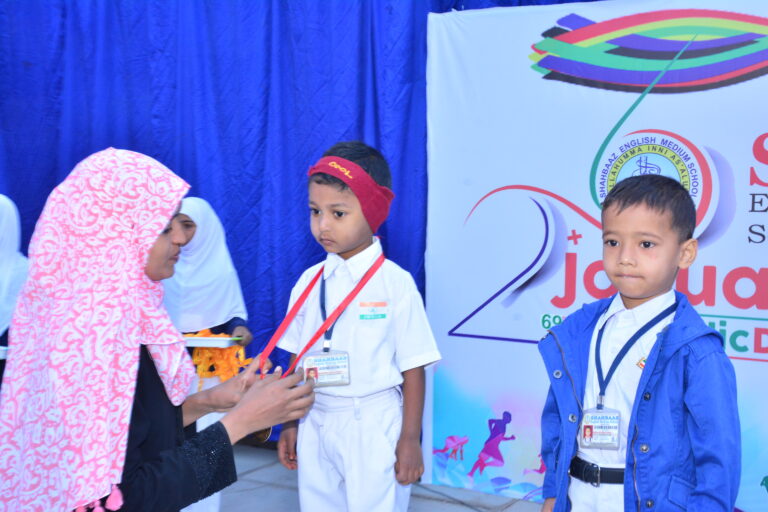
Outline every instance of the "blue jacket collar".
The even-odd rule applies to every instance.
[[[720,333],[708,326],[703,320],[690,303],[685,295],[676,291],[675,293],[678,303],[678,307],[676,311],[674,321],[670,324],[664,337],[661,349],[660,360],[664,360],[670,357],[683,346],[688,344],[696,339],[710,334],[716,336],[722,340]]]
[[[676,290],[677,308],[674,320],[665,331],[661,347],[658,362],[663,362],[683,346],[704,335],[711,334],[723,338],[719,333],[704,323],[685,295]],[[578,340],[578,353],[585,349],[580,345],[585,345],[588,353],[594,327],[601,315],[607,310],[611,303],[612,297],[585,304],[579,310],[568,316],[568,321],[552,328],[552,332],[558,337],[566,356],[566,362],[572,367],[576,366],[570,360],[572,347],[573,340]],[[569,340],[568,344],[563,342]]]

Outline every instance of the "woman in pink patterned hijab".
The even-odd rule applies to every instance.
[[[226,390],[184,403],[194,370],[181,337],[162,306],[162,286],[157,281],[171,276],[180,244],[171,231],[170,222],[189,186],[159,162],[140,153],[110,148],[89,156],[51,193],[35,229],[29,248],[30,275],[22,290],[10,329],[8,365],[0,396],[0,510],[72,510],[83,506],[101,510],[100,499],[109,496],[105,506],[115,511],[123,505],[117,484],[126,492],[126,484],[150,510],[181,508],[210,490],[212,477],[193,463],[216,445],[225,466],[231,465],[231,443],[251,431],[282,421],[265,411],[266,406],[287,407],[300,417],[311,402],[311,389],[292,389],[299,377],[283,379],[279,390],[273,377],[250,387],[255,378],[250,368]],[[237,406],[208,435],[209,439],[165,453],[149,465],[140,460],[129,477],[143,482],[132,487],[125,482],[126,450],[131,465],[131,446],[142,442],[154,410],[138,404],[143,372],[154,365],[149,378],[160,378],[162,399],[169,402],[167,409],[188,423],[203,413]],[[175,480],[185,473],[203,489],[191,495],[175,489]],[[156,495],[178,493],[174,502]],[[233,466],[229,470],[226,485],[235,480]],[[129,444],[129,424],[134,440]],[[267,405],[265,390],[272,393]]]

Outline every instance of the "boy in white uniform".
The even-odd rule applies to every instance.
[[[420,442],[424,394],[424,366],[441,359],[418,292],[410,274],[383,256],[381,245],[373,235],[386,218],[392,198],[390,170],[384,158],[377,150],[357,141],[335,144],[309,172],[309,202],[312,234],[328,253],[325,261],[306,270],[293,289],[290,300],[292,307],[306,290],[311,289],[278,346],[290,352],[317,376],[316,401],[309,415],[299,422],[285,424],[278,445],[278,457],[285,467],[299,470],[299,494],[302,511],[407,511],[411,485],[424,473]],[[302,349],[332,313],[351,297],[338,319],[325,331],[306,358],[302,358]]]

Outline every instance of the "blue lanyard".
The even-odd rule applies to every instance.
[[[324,323],[327,317],[325,301],[325,278],[322,278],[320,285],[320,303],[321,315]],[[325,331],[324,335],[325,341],[323,345],[323,351],[326,352],[330,351],[330,341],[332,337],[333,331],[335,324],[338,320],[338,319]]]
[[[614,360],[609,369],[607,376],[604,377],[601,363],[600,350],[603,333],[606,323],[601,327],[598,333],[595,350],[595,362],[600,390],[598,398],[597,409],[603,409],[605,393],[608,385],[616,370],[623,359],[632,347],[642,336],[670,314],[676,310],[677,306],[677,302],[675,302],[643,326],[627,341]]]

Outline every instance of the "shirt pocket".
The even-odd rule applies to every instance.
[[[669,501],[674,504],[685,510],[687,509],[687,504],[689,496],[694,489],[693,485],[679,477],[673,476],[670,482],[668,497]]]
[[[393,308],[388,300],[359,300],[354,302],[352,310],[347,313],[354,313],[354,339],[352,343],[358,344],[364,341],[366,348],[362,351],[370,357],[374,357],[378,361],[388,361],[391,356],[388,352],[394,349],[394,345],[388,349],[384,349],[385,341],[393,339],[390,332],[393,326],[392,315]],[[387,356],[380,352],[383,349],[387,351]]]

